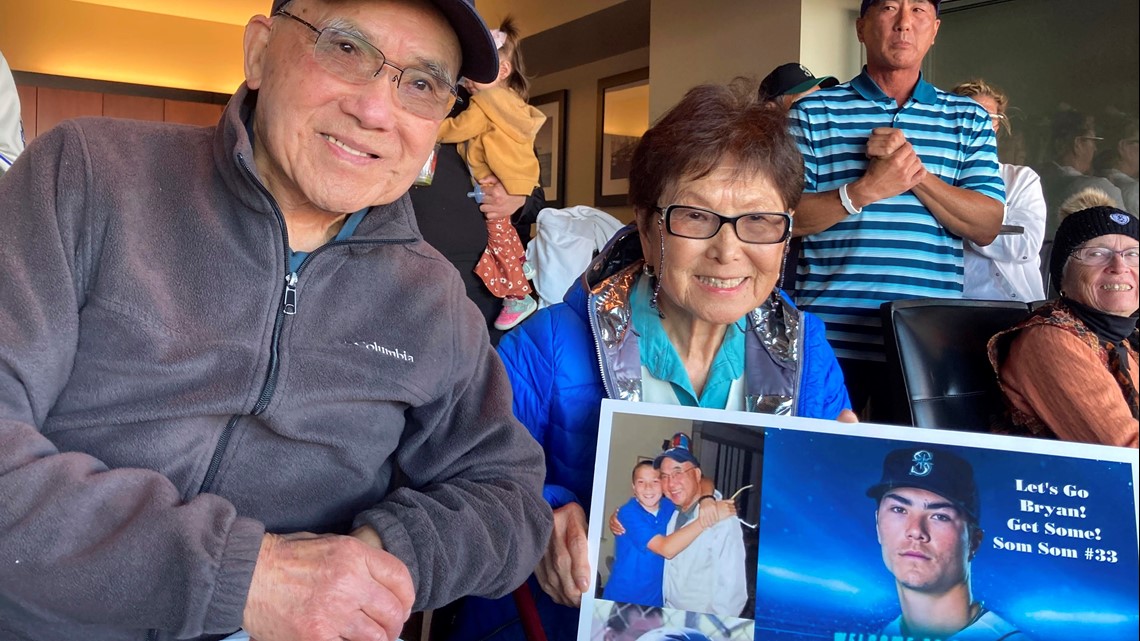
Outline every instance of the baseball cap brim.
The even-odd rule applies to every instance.
[[[440,10],[454,30],[460,43],[462,56],[460,76],[481,83],[493,82],[498,75],[499,66],[498,53],[488,28],[472,4],[462,0],[433,0],[433,4]]]
[[[443,15],[456,34],[461,47],[462,63],[459,72],[460,76],[482,83],[492,82],[497,76],[499,64],[497,49],[486,25],[471,2],[467,0],[433,0],[433,4]],[[291,0],[274,0],[271,12],[274,13],[291,2]]]
[[[838,80],[830,75],[818,78],[812,78],[801,83],[787,90],[783,95],[790,95],[799,94],[807,91],[814,87],[818,86],[822,88],[827,88],[835,86],[839,84]]]
[[[653,462],[654,469],[660,469],[662,462],[667,458],[674,460],[680,463],[691,463],[700,468],[699,460],[687,449],[683,448],[672,448],[664,452],[656,457]]]

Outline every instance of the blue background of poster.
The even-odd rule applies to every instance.
[[[959,453],[973,464],[981,502],[981,525],[986,535],[972,566],[974,596],[1037,641],[1110,640],[1137,639],[1140,604],[1134,498],[1129,464],[947,445],[931,445]],[[911,444],[906,442],[814,432],[767,428],[765,432],[759,568],[757,581],[756,640],[837,639],[836,633],[876,634],[900,612],[893,579],[883,565],[874,527],[875,502],[864,493],[879,480],[885,453]],[[1102,540],[1094,541],[1012,531],[1006,524],[1012,518],[1084,529],[1101,528]],[[1059,489],[1071,484],[1089,492],[1088,499],[1018,492],[1014,481],[1051,484]],[[1087,519],[1046,517],[1021,510],[1023,499],[1046,505],[1086,509]],[[1040,542],[1078,551],[1078,559],[1048,556],[1036,552]],[[1116,564],[1085,559],[1085,548],[1115,550]],[[995,549],[994,538],[1031,544],[1033,553]]]

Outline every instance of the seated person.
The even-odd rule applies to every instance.
[[[544,308],[503,338],[499,351],[513,385],[515,414],[547,452],[546,497],[555,509],[556,527],[536,576],[543,593],[535,598],[548,634],[554,639],[574,639],[578,604],[594,573],[588,562],[586,529],[601,398],[609,398],[844,420],[855,420],[835,356],[825,339],[822,321],[799,311],[777,287],[796,206],[803,190],[803,162],[781,112],[762,106],[753,88],[705,85],[693,89],[643,135],[632,157],[629,189],[637,223],[618,232],[560,304]],[[464,638],[521,638],[510,603],[499,608],[471,602],[460,617]]]
[[[1105,203],[1067,215],[1058,229],[1050,262],[1051,279],[1060,296],[1032,313],[1024,322],[993,337],[989,343],[989,358],[1003,389],[1016,433],[1083,442],[1132,447],[1138,446],[1137,352],[1139,339],[1137,327],[1138,294],[1138,234],[1140,223],[1135,216]]]
[[[505,595],[528,577],[548,540],[552,517],[542,494],[543,452],[512,415],[510,385],[454,269],[421,238],[406,195],[453,103],[457,78],[492,79],[498,65],[493,43],[471,0],[380,2],[367,0],[263,0],[271,15],[252,16],[245,29],[244,81],[213,128],[92,117],[68,121],[35,138],[0,179],[0,583],[0,638],[41,641],[146,639],[215,641],[242,628],[257,640],[396,638],[411,611],[438,607],[467,594]]]

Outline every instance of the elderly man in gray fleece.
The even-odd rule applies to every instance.
[[[406,192],[430,153],[460,76],[490,82],[499,69],[493,42],[470,0],[275,0],[270,15],[251,18],[244,35],[245,80],[213,129],[93,118],[67,122],[34,140],[0,183],[0,640],[75,641],[218,639],[243,628],[257,640],[395,639],[411,610],[437,607],[465,594],[503,595],[531,574],[549,536],[552,515],[541,495],[544,467],[542,450],[512,416],[509,386],[476,308],[467,300],[458,273],[420,236]]]

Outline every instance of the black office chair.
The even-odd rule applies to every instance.
[[[894,389],[898,390],[892,410],[898,423],[922,427],[989,431],[1002,424],[1004,412],[1003,400],[986,353],[986,343],[991,336],[1025,318],[1029,311],[1028,305],[1021,302],[963,300],[955,299],[913,299],[888,302],[881,305],[888,372]]]

